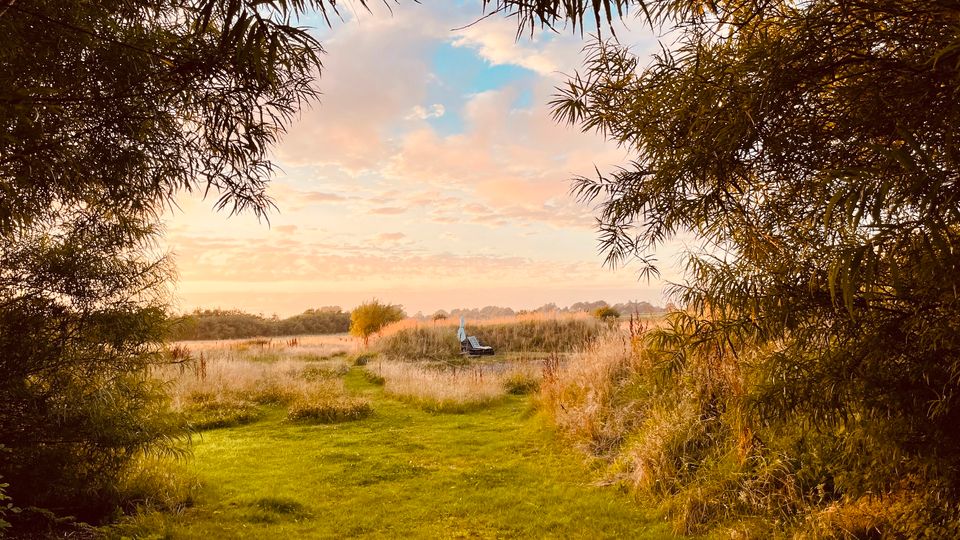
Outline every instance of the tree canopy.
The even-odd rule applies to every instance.
[[[172,204],[176,192],[197,190],[218,195],[216,207],[264,214],[271,204],[264,190],[273,168],[267,153],[304,102],[317,96],[311,84],[319,71],[321,46],[305,29],[294,26],[296,18],[311,7],[326,11],[324,1],[181,0],[145,1],[109,0],[104,2],[21,0],[7,3],[0,20],[0,134],[0,232],[37,220],[59,206],[105,204],[118,213],[140,215],[157,211],[159,205]]]
[[[182,192],[196,191],[216,198],[215,208],[264,216],[272,204],[265,191],[273,169],[268,153],[304,102],[317,97],[313,83],[320,70],[321,45],[295,22],[308,8],[331,14],[336,4],[322,0],[9,0],[0,2],[0,344],[4,354],[0,362],[0,474],[15,505],[44,507],[61,515],[95,518],[109,511],[113,483],[136,453],[174,447],[171,442],[184,433],[182,424],[167,414],[165,397],[149,376],[149,366],[164,359],[166,281],[171,277],[171,265],[156,249],[156,216]]]
[[[726,385],[732,392],[742,374],[754,381],[756,393],[748,398],[760,424],[835,427],[836,447],[822,452],[830,475],[821,478],[839,493],[856,495],[887,489],[906,475],[954,490],[960,488],[960,377],[960,300],[956,287],[960,258],[960,155],[955,132],[960,115],[960,15],[954,1],[782,1],[600,0],[589,3],[595,15],[633,8],[671,40],[646,63],[611,38],[589,47],[584,68],[560,88],[553,104],[556,118],[607,136],[632,152],[634,161],[611,175],[578,179],[574,192],[583,200],[598,204],[600,242],[612,266],[637,259],[649,276],[657,275],[655,251],[676,234],[693,232],[703,243],[689,254],[685,281],[671,286],[671,295],[685,311],[674,313],[672,329],[659,333],[667,362],[689,362],[695,353],[711,358],[712,393]],[[585,2],[507,2],[524,18],[552,23],[582,18]]]
[[[369,345],[369,337],[383,329],[388,324],[402,320],[405,316],[401,306],[383,303],[375,299],[357,306],[351,313],[350,333],[363,339],[365,348]]]

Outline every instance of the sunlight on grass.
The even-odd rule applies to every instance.
[[[368,383],[360,367],[346,374],[346,390],[370,400],[376,413],[364,420],[343,424],[302,424],[289,422],[280,408],[271,408],[262,422],[205,433],[195,444],[191,466],[203,483],[193,506],[176,513],[147,511],[109,530],[108,537],[229,538],[639,538],[673,538],[667,526],[613,489],[593,487],[594,480],[577,454],[563,449],[538,417],[532,415],[528,397],[504,396],[495,405],[463,414],[435,414],[389,398],[381,387]]]

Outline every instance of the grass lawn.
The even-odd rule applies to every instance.
[[[328,425],[305,425],[288,422],[279,408],[262,420],[250,425],[204,432],[196,441],[190,465],[203,483],[196,505],[177,515],[158,513],[145,514],[107,532],[111,537],[164,538],[341,538],[345,537],[404,538],[672,538],[668,525],[637,506],[629,496],[612,488],[593,487],[591,475],[578,455],[561,447],[541,421],[531,414],[528,398],[511,396],[493,406],[464,414],[433,414],[384,396],[380,387],[369,384],[356,367],[346,377],[347,389],[370,398],[375,414],[362,421]]]

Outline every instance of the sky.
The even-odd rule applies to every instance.
[[[548,103],[555,88],[580,66],[586,38],[572,32],[541,33],[516,40],[516,21],[496,16],[476,22],[482,15],[480,0],[424,0],[357,12],[349,1],[340,7],[344,17],[329,28],[316,16],[302,20],[324,44],[323,71],[317,83],[322,98],[301,113],[273,154],[279,169],[269,190],[278,208],[265,223],[250,215],[231,216],[213,210],[214,199],[185,194],[165,217],[166,245],[178,268],[175,309],[238,308],[251,312],[286,316],[321,306],[338,305],[348,309],[372,298],[403,305],[408,313],[495,305],[527,310],[551,302],[564,306],[580,301],[606,300],[611,303],[638,300],[664,305],[663,281],[640,281],[635,267],[605,268],[598,250],[594,208],[579,203],[569,194],[570,178],[627,164],[630,154],[598,135],[553,122]],[[645,56],[657,48],[655,36],[632,18],[616,30],[620,41]],[[675,257],[681,246],[669,244],[658,254],[665,280],[678,280]]]

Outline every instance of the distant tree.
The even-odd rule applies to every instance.
[[[437,321],[445,320],[448,318],[448,314],[444,311],[443,310],[439,310],[432,315],[432,320],[436,322]]]
[[[608,306],[604,306],[596,309],[592,312],[593,316],[599,320],[606,322],[612,322],[617,320],[622,315],[617,310]]]
[[[562,310],[554,303],[550,302],[539,307],[533,310],[533,312],[538,313],[554,313]]]
[[[601,300],[594,302],[577,302],[569,306],[569,311],[574,312],[592,312],[600,308],[610,305],[606,302]]]
[[[369,337],[379,331],[388,324],[402,320],[405,316],[401,306],[381,303],[374,299],[355,308],[351,313],[350,333],[364,340],[364,347],[369,347]]]

